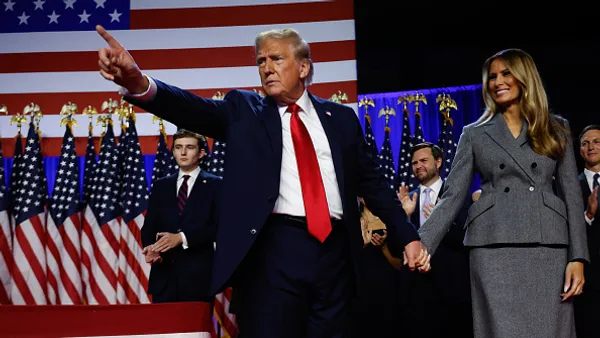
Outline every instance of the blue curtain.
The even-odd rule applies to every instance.
[[[396,116],[390,117],[390,139],[395,167],[398,163],[398,156],[402,139],[402,116],[403,104],[397,104],[398,97],[418,93],[425,95],[427,104],[420,103],[419,108],[421,115],[421,124],[424,140],[437,144],[444,117],[439,110],[439,103],[435,103],[439,94],[445,93],[456,101],[457,110],[451,109],[450,116],[454,122],[453,126],[454,138],[457,143],[464,126],[473,122],[482,115],[485,106],[482,99],[482,85],[469,85],[468,86],[448,87],[385,93],[359,95],[358,100],[367,98],[373,100],[375,107],[369,107],[368,111],[371,118],[371,125],[377,148],[380,152],[384,140],[385,128],[385,117],[378,117],[380,110],[389,107],[395,110]],[[416,130],[414,113],[415,109],[414,103],[408,103],[408,109],[410,113],[409,122],[412,137]],[[365,125],[365,107],[359,107],[359,118],[364,131]],[[473,191],[479,188],[480,178],[475,176],[471,189]]]
[[[48,183],[49,195],[52,196],[53,187],[56,179],[56,175],[60,159],[60,156],[54,156],[52,157],[44,157],[44,167]],[[143,155],[145,169],[148,187],[150,187],[152,172],[154,166],[155,154],[150,154],[146,155]],[[79,174],[79,181],[80,195],[83,187],[83,182],[85,163],[85,156],[78,156]],[[12,170],[13,157],[8,158],[4,157],[5,179],[8,188],[9,186],[9,181]]]

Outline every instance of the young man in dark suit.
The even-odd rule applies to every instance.
[[[402,315],[402,332],[406,337],[417,338],[434,338],[452,335],[465,338],[473,336],[471,309],[470,279],[468,250],[464,247],[465,225],[468,209],[472,203],[469,197],[436,252],[431,259],[432,271],[427,274],[418,274],[401,268],[401,302],[405,310]],[[419,227],[425,222],[443,191],[444,183],[439,174],[443,159],[443,153],[440,147],[428,142],[412,146],[411,153],[413,173],[421,184],[410,193],[407,186],[401,187],[399,197],[413,224]]]
[[[257,68],[266,97],[262,98],[252,91],[232,90],[221,100],[206,99],[143,74],[131,56],[108,32],[98,25],[97,30],[109,46],[99,50],[99,66],[102,77],[121,86],[126,100],[177,125],[226,142],[228,148],[225,178],[223,182],[223,202],[220,210],[212,288],[213,294],[230,285],[236,293],[236,312],[241,334],[246,338],[343,337],[347,321],[347,312],[358,281],[355,262],[363,245],[357,197],[362,196],[373,212],[388,225],[390,247],[401,257],[404,253],[409,268],[429,271],[429,255],[420,242],[417,231],[407,218],[394,191],[389,188],[374,159],[368,155],[363,132],[356,113],[352,108],[316,97],[308,90],[314,71],[308,43],[294,29],[272,30],[258,34],[255,43]]]
[[[598,212],[598,194],[600,182],[600,125],[589,125],[582,130],[579,137],[580,145],[580,153],[584,161],[584,170],[579,176],[585,210],[588,246],[590,253],[590,263],[584,271],[585,275],[584,293],[575,298],[575,313],[577,337],[582,338],[597,337],[600,333],[600,216]]]
[[[179,173],[164,177],[153,183],[148,210],[141,232],[143,249],[147,262],[152,264],[148,291],[152,296],[153,303],[192,301],[212,302],[212,295],[209,290],[214,256],[214,247],[217,225],[217,196],[221,183],[220,177],[201,171],[199,161],[205,155],[207,146],[206,139],[202,136],[180,128],[173,137],[173,153],[179,169]]]

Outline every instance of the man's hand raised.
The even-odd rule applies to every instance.
[[[109,47],[99,48],[99,58],[98,62],[101,74],[104,78],[117,84],[125,88],[132,94],[140,94],[145,92],[149,86],[149,80],[144,76],[132,57],[126,49],[110,34],[101,26],[97,24],[96,29],[99,34],[106,42]]]

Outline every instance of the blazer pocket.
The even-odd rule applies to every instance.
[[[474,202],[468,210],[468,216],[464,226],[466,228],[477,218],[490,209],[495,205],[495,195],[488,195],[481,198],[476,202]]]
[[[551,209],[557,213],[563,218],[568,221],[566,207],[565,203],[557,196],[551,193],[546,192],[542,192],[543,201],[544,205]]]

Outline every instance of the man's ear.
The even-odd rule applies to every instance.
[[[304,59],[300,61],[299,60],[300,76],[303,80],[307,78],[310,72],[310,67],[311,67],[310,63],[308,59]]]
[[[201,149],[199,153],[199,159],[201,159],[205,156],[206,152],[205,149]]]

